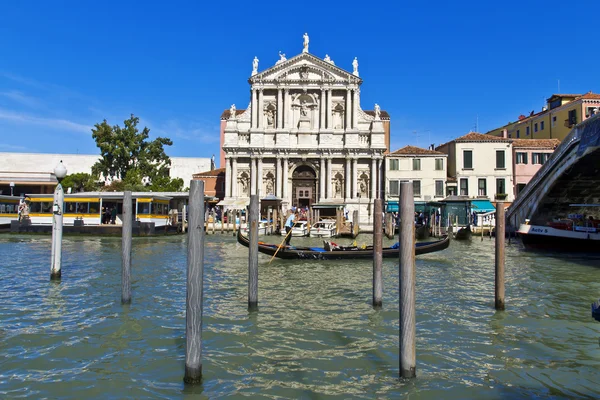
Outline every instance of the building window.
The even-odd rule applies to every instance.
[[[463,168],[466,169],[471,169],[473,168],[472,155],[472,150],[464,150],[463,153]]]
[[[421,170],[421,164],[420,159],[413,159],[413,170],[417,171]]]
[[[496,168],[499,169],[505,169],[505,151],[503,150],[497,150],[496,153]]]
[[[542,163],[546,163],[549,159],[551,155],[551,153],[541,153],[542,159]]]
[[[522,184],[517,184],[517,195],[525,188],[526,184],[524,184],[520,183]]]
[[[542,164],[542,153],[532,153],[532,164]]]
[[[519,164],[528,164],[528,154],[525,152],[517,152],[516,155],[516,163]]]
[[[497,178],[496,181],[496,193],[499,194],[506,194],[505,181],[505,179],[503,178]]]
[[[421,182],[418,180],[414,180],[413,183],[413,196],[416,197],[420,197],[421,195]]]
[[[544,130],[544,125],[545,125],[544,121],[541,121],[540,124],[540,130],[544,131],[542,130]]]
[[[554,116],[552,118],[552,127],[555,127],[556,126],[556,122],[557,118],[558,117]]]
[[[468,196],[468,179],[464,178],[461,178],[460,181],[460,195],[467,196]]]
[[[573,125],[577,124],[577,118],[576,109],[575,109],[568,111],[568,124],[572,126]]]
[[[436,158],[435,161],[435,170],[443,170],[443,158]]]
[[[486,180],[485,178],[482,178],[478,179],[478,195],[481,196],[485,196],[487,195]]]
[[[399,196],[399,181],[395,180],[391,180],[390,182],[389,180],[389,195],[392,196]]]
[[[538,132],[538,123],[535,123],[534,126],[534,132]]]
[[[520,138],[520,130],[517,130],[516,134],[516,138]]]
[[[443,197],[444,190],[443,185],[443,180],[436,180],[435,183],[435,196],[438,197]]]
[[[390,170],[395,171],[399,170],[399,160],[397,159],[390,159],[389,162]]]
[[[530,133],[530,127],[526,127],[526,135],[527,137]]]

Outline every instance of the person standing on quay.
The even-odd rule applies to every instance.
[[[286,247],[290,245],[291,236],[292,236],[290,232],[291,231],[297,216],[297,210],[294,210],[287,219],[285,225],[286,237],[286,241],[285,239]]]

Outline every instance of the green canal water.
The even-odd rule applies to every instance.
[[[453,242],[447,251],[417,257],[417,379],[406,381],[399,379],[399,344],[398,265],[394,260],[384,260],[384,304],[381,310],[371,308],[372,263],[368,261],[272,261],[259,255],[259,312],[247,312],[247,250],[228,235],[206,236],[203,347],[203,385],[191,387],[184,386],[186,236],[133,238],[133,302],[129,307],[120,305],[120,238],[65,237],[63,244],[62,283],[49,282],[50,236],[17,236],[0,234],[0,398],[132,398],[178,399],[183,398],[347,399],[388,398],[456,399],[555,398],[600,398],[600,324],[591,318],[590,303],[600,297],[600,257],[531,253],[523,250],[518,242],[508,246],[506,254],[506,312],[494,311],[494,241]],[[311,239],[293,239],[291,244],[311,243]],[[276,242],[282,238],[266,236],[262,240]],[[357,242],[372,241],[368,235]]]

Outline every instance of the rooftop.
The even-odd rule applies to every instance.
[[[556,139],[513,139],[512,142],[514,148],[547,148],[554,149],[560,144],[560,140]]]
[[[389,154],[390,155],[445,155],[447,154],[441,152],[408,145],[404,147]]]
[[[219,168],[217,169],[211,170],[193,174],[193,179],[204,177],[215,177],[221,174],[225,174],[225,168]]]

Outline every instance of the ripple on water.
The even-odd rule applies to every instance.
[[[493,241],[453,242],[448,250],[417,258],[417,381],[398,381],[399,348],[398,265],[394,260],[384,260],[384,307],[375,311],[370,305],[372,264],[368,261],[303,262],[259,258],[259,312],[247,312],[247,251],[230,236],[212,235],[206,237],[204,286],[203,361],[204,380],[201,387],[184,387],[182,381],[185,353],[186,236],[133,239],[132,287],[134,301],[128,307],[120,304],[120,238],[90,238],[64,237],[62,282],[49,282],[50,238],[6,235],[0,237],[0,254],[4,271],[0,287],[0,394],[4,397],[122,398],[240,397],[289,398],[395,398],[412,395],[425,398],[540,397],[600,397],[598,326],[589,317],[589,305],[600,293],[598,259],[593,257],[568,259],[525,252],[517,245],[507,247],[506,280],[507,311],[494,311]]]

